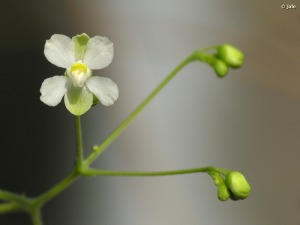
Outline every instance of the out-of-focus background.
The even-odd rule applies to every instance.
[[[32,0],[0,0],[1,43],[0,48],[0,100],[1,104],[0,117],[1,129],[0,188],[35,196],[45,191],[65,177],[72,168],[75,153],[73,117],[65,108],[63,103],[53,109],[39,101],[41,83],[45,78],[65,72],[47,61],[43,54],[44,42],[56,33],[72,36],[85,32],[91,36],[99,35],[108,37],[115,45],[115,56],[110,66],[94,74],[109,77],[119,85],[120,97],[113,107],[96,106],[82,117],[86,153],[90,151],[92,145],[101,142],[168,73],[184,58],[196,49],[222,43],[231,43],[244,51],[246,59],[244,66],[237,70],[231,70],[227,78],[220,80],[206,64],[194,63],[185,68],[144,110],[129,127],[103,154],[94,165],[99,168],[121,170],[168,170],[212,165],[242,171],[252,185],[252,195],[246,200],[221,202],[217,200],[216,189],[210,178],[204,174],[149,178],[94,177],[80,180],[45,206],[43,213],[44,225],[94,225],[98,224],[115,225],[142,225],[164,224],[213,225],[218,224],[231,225],[300,224],[300,150],[300,65],[299,61],[300,51],[300,1],[267,0],[263,1],[237,0],[150,0],[85,0],[44,1]],[[31,225],[29,217],[24,213],[0,216],[0,224]],[[283,4],[297,5],[295,9],[282,9]]]

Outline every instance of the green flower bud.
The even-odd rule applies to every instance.
[[[231,45],[227,44],[223,44],[217,48],[217,54],[218,58],[225,62],[228,66],[235,68],[237,68],[241,66],[243,62],[244,58],[244,56],[242,52],[238,49]]]
[[[230,189],[229,191],[222,177],[219,173],[211,172],[207,173],[211,176],[214,182],[214,183],[217,187],[217,191],[218,199],[222,201],[226,201],[230,196]]]
[[[214,69],[216,73],[219,77],[225,77],[225,75],[226,75],[228,71],[228,67],[222,60],[216,59],[215,59],[212,64],[212,66]]]
[[[232,192],[233,198],[235,197],[238,199],[244,199],[248,197],[250,193],[250,189],[251,189],[249,184],[245,178],[242,174],[236,171],[231,171],[233,172],[229,172],[225,177],[225,182],[227,186],[228,189]]]
[[[217,189],[218,199],[221,201],[226,201],[230,196],[230,192],[225,184],[225,183],[218,185],[218,191]]]

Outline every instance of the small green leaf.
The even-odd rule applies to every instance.
[[[86,47],[89,40],[90,39],[88,35],[84,33],[83,34],[72,37],[72,39],[75,45],[75,57],[76,61],[83,60],[84,55],[86,51]]]
[[[93,95],[90,91],[89,92],[85,86],[81,88],[82,87],[76,87],[72,86],[67,93],[64,98],[65,104],[67,109],[73,114],[78,116],[83,114],[88,111],[91,107],[93,103]]]

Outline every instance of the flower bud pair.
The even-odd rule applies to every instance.
[[[242,52],[238,49],[231,45],[227,44],[224,44],[218,47],[217,48],[217,57],[220,59],[230,67],[235,68],[237,68],[241,66],[244,60],[244,56]]]
[[[215,172],[210,172],[209,174],[212,178],[214,182],[214,183],[217,187],[217,191],[218,199],[221,201],[225,201],[230,197],[230,193],[224,181],[224,180],[220,174]]]
[[[213,61],[211,65],[214,69],[216,73],[219,77],[223,77],[227,74],[229,67],[236,68],[240,67],[242,65],[244,58],[244,56],[242,52],[233,46],[228,44],[224,44],[222,45],[217,47],[216,50],[217,50],[216,57]]]
[[[230,198],[234,200],[244,199],[248,197],[250,192],[250,185],[242,174],[236,171],[231,171],[226,174],[224,180],[223,178],[219,173],[211,172],[209,174],[212,178],[217,188],[218,199],[222,201],[225,201]]]

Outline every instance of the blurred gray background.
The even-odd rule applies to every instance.
[[[98,177],[82,179],[47,204],[43,212],[44,225],[94,225],[98,224],[115,225],[199,225],[229,224],[233,225],[300,224],[300,150],[300,80],[299,45],[300,1],[201,0],[113,0],[66,0],[62,1],[22,0],[1,0],[0,5],[1,42],[0,47],[1,154],[0,161],[0,188],[35,196],[47,190],[66,176],[74,163],[75,149],[73,117],[65,108],[63,103],[53,109],[39,101],[39,91],[42,81],[48,77],[65,72],[47,61],[43,54],[44,42],[56,33],[72,36],[85,32],[91,36],[99,35],[108,37],[115,45],[115,56],[112,65],[94,74],[112,78],[119,86],[120,96],[113,107],[97,106],[83,116],[84,144],[87,153],[114,129],[180,61],[196,49],[222,43],[230,43],[241,49],[246,55],[245,65],[240,70],[231,70],[227,78],[220,80],[206,64],[194,63],[185,68],[144,110],[129,127],[105,152],[93,165],[98,168],[118,170],[168,170],[212,165],[240,171],[245,174],[252,186],[251,196],[247,200],[235,202],[221,202],[217,200],[216,189],[209,177],[205,174],[149,178]],[[0,224],[30,225],[31,221],[27,215],[21,213],[0,216]],[[282,9],[281,4],[295,4],[297,9]]]

